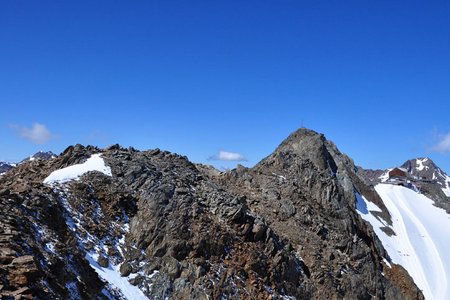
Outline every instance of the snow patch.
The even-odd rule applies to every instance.
[[[450,241],[450,217],[444,210],[434,206],[434,202],[425,196],[405,187],[386,184],[378,184],[375,188],[382,199],[392,218],[392,224],[391,228],[396,234],[391,236],[380,230],[387,225],[375,217],[370,212],[370,207],[374,206],[362,196],[357,197],[357,209],[362,218],[369,222],[390,256],[392,262],[403,266],[412,277],[416,284],[423,292],[426,299],[450,299],[450,258],[448,254],[448,241]]]
[[[423,164],[427,161],[428,161],[428,158],[425,158],[421,159],[416,159],[416,165],[417,165],[416,169],[419,171],[421,171],[425,169],[428,169],[428,167]]]
[[[380,181],[382,182],[386,182],[389,178],[389,172],[392,171],[392,168],[390,168],[386,170],[386,172],[379,176],[378,179],[382,180]]]
[[[73,180],[78,180],[80,176],[88,172],[93,171],[98,171],[108,176],[112,176],[110,167],[106,166],[104,161],[100,154],[94,154],[82,164],[78,164],[54,171],[48,177],[44,179],[44,184],[64,183]]]
[[[450,187],[449,183],[447,183],[447,187],[446,188],[442,188],[442,190],[446,196],[446,197],[450,197]]]

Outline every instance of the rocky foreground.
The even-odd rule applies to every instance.
[[[272,154],[251,169],[242,167],[223,173],[207,166],[193,164],[185,157],[159,150],[141,151],[116,145],[105,149],[78,145],[69,147],[57,157],[49,160],[37,159],[24,162],[0,177],[0,295],[5,299],[134,299],[141,298],[162,299],[423,299],[423,295],[403,268],[391,263],[387,253],[369,225],[356,212],[355,192],[363,195],[383,210],[377,216],[389,224],[390,216],[378,195],[357,170],[352,161],[321,135],[306,129],[300,129],[287,138]],[[78,179],[65,182],[43,182],[53,171],[84,162],[98,152],[110,170],[112,176],[99,172],[88,172]]]

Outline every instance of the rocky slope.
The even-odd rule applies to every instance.
[[[53,152],[49,151],[47,152],[40,151],[22,160],[19,164],[30,160],[40,159],[49,160],[55,158],[56,156]],[[0,162],[0,176],[4,174],[8,171],[17,166],[17,163]]]
[[[355,209],[356,204],[355,193],[361,194],[381,208],[378,218],[390,223],[390,216],[374,189],[358,174],[352,161],[321,135],[305,129],[300,129],[283,142],[276,151],[251,169],[240,167],[224,174],[206,166],[193,164],[185,157],[159,150],[141,151],[116,145],[105,149],[77,145],[69,148],[52,160],[35,159],[19,165],[0,178],[0,293],[4,298],[91,299],[134,299],[147,297],[151,299],[311,299],[423,299],[422,295],[404,269],[397,265],[387,266],[388,256],[369,224],[363,221]],[[52,172],[69,167],[79,170],[86,166],[88,159],[99,153],[107,167],[86,173],[75,180],[47,180]]]

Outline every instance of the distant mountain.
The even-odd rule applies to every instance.
[[[48,160],[58,157],[53,152],[49,151],[45,152],[44,151],[40,151],[36,153],[35,154],[28,157],[22,160],[21,163],[25,162],[26,161],[34,160],[39,159]]]
[[[0,162],[0,175],[4,174],[5,173],[11,169],[16,165],[12,163],[2,162]]]
[[[41,160],[49,160],[53,159],[57,157],[53,152],[49,151],[45,152],[44,151],[40,151],[22,160],[18,163],[16,163],[0,162],[0,175],[3,175],[8,171],[14,168],[19,164],[20,164],[24,163],[28,161]]]
[[[414,178],[421,179],[439,184],[444,193],[448,197],[450,197],[450,177],[441,169],[429,158],[419,158],[406,161],[401,167],[407,170],[407,172],[413,176]]]

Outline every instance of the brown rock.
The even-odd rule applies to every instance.
[[[31,294],[31,291],[28,286],[27,288],[26,286],[21,288],[17,290],[16,290],[13,292],[12,293],[13,296],[15,296],[23,294]]]
[[[121,264],[120,268],[120,272],[121,276],[125,277],[129,275],[132,271],[132,267],[131,266],[128,262],[125,262]]]
[[[12,250],[14,249],[8,248],[0,248],[0,255],[3,256],[14,256],[16,255],[16,251]]]
[[[265,225],[261,223],[262,224],[257,223],[253,225],[252,232],[254,235],[254,240],[257,241],[263,238],[266,229]]]
[[[34,257],[30,255],[24,255],[26,256],[21,256],[14,259],[12,262],[13,265],[27,265],[34,264]]]
[[[109,262],[108,258],[104,257],[106,256],[100,255],[97,260],[97,263],[102,267],[107,268],[109,266]]]
[[[27,276],[26,277],[23,273],[19,273],[11,272],[8,277],[9,281],[12,286],[24,286],[28,284],[29,282]]]

